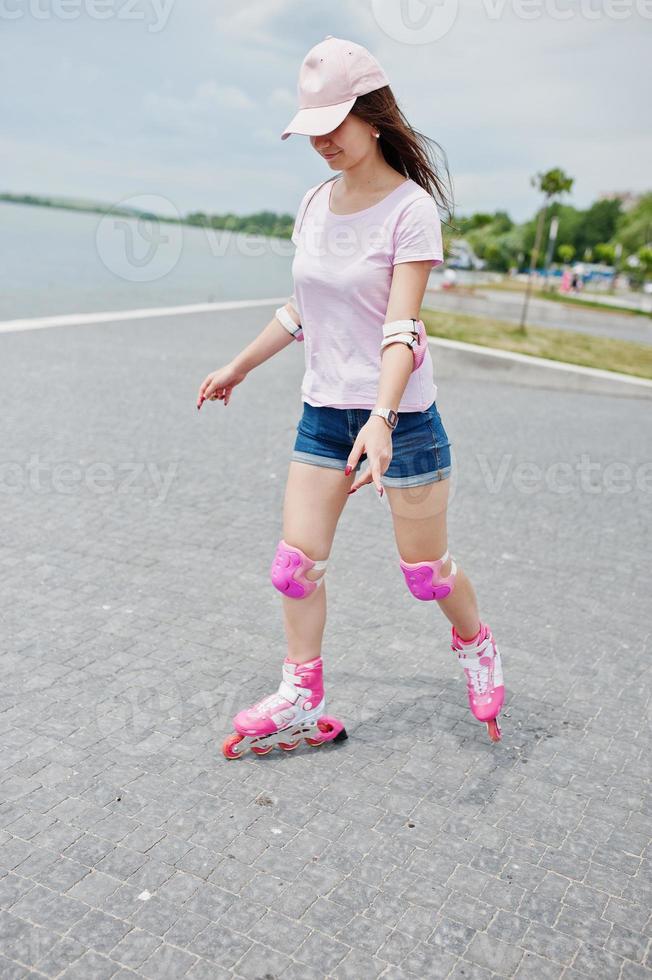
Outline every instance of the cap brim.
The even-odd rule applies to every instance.
[[[345,118],[356,101],[356,97],[333,105],[300,109],[281,135],[281,139],[285,139],[292,134],[297,134],[313,136],[326,134],[338,127]]]

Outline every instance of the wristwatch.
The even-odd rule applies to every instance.
[[[388,426],[393,430],[395,429],[398,422],[398,415],[393,409],[379,408],[380,409],[375,409],[370,412],[370,416],[374,415],[378,415],[383,418]]]

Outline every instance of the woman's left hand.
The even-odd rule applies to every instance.
[[[345,472],[347,476],[354,470],[362,454],[366,453],[369,466],[362,475],[355,480],[348,493],[353,493],[360,487],[372,482],[375,484],[379,497],[383,496],[384,489],[380,479],[389,467],[392,457],[392,431],[381,416],[370,416],[364,426],[360,429],[348,458]]]

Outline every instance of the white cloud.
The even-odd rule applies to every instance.
[[[219,85],[213,80],[206,80],[197,85],[192,95],[186,99],[158,92],[147,92],[143,98],[143,107],[159,126],[172,130],[194,130],[212,120],[217,125],[216,110],[224,110],[235,112],[250,112],[256,108],[256,104],[242,89],[235,85]]]
[[[286,88],[275,88],[270,93],[267,99],[268,104],[273,107],[288,108],[297,108],[297,96],[295,91],[291,91]]]
[[[154,35],[140,22],[120,20],[39,21],[27,16],[6,26],[11,33],[0,67],[0,107],[4,136],[14,147],[3,159],[3,189],[115,198],[149,191],[174,197],[180,207],[230,209],[240,212],[267,207],[292,211],[306,188],[328,174],[304,137],[281,142],[280,132],[296,110],[296,80],[303,55],[327,34],[350,38],[368,47],[386,69],[405,115],[420,131],[438,141],[447,153],[460,209],[507,210],[517,221],[530,215],[539,201],[528,176],[548,166],[559,165],[577,179],[571,202],[584,207],[595,193],[610,187],[640,189],[649,185],[652,138],[646,125],[651,64],[647,50],[650,20],[575,17],[563,23],[548,14],[530,22],[514,14],[516,0],[491,1],[502,13],[496,20],[487,13],[488,0],[460,0],[458,17],[447,35],[433,44],[407,45],[387,36],[373,17],[373,4],[333,0],[327,5],[295,0],[184,0],[183,11],[177,4],[166,27]],[[582,3],[554,0],[555,7],[581,10]],[[608,7],[597,0],[582,0],[596,10]]]
[[[199,112],[216,107],[247,111],[255,108],[255,102],[239,87],[235,85],[218,85],[213,79],[201,83],[197,88],[192,103],[192,107]]]
[[[272,28],[275,19],[284,14],[289,10],[297,7],[296,0],[241,0],[238,4],[229,4],[227,8],[218,13],[216,20],[219,31],[233,38],[240,38],[249,42],[255,41],[260,43],[273,42],[277,41]]]

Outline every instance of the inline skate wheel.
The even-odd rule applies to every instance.
[[[291,743],[285,743],[279,742],[278,745],[282,750],[287,751],[291,751],[297,748],[299,744],[299,740]]]
[[[332,731],[333,727],[329,722],[319,719],[317,725],[320,731],[326,734]],[[316,747],[325,744],[325,739],[305,737],[308,745]]]
[[[242,741],[243,736],[234,732],[231,735],[227,736],[223,743],[222,748],[223,755],[228,759],[233,759],[240,758],[243,753],[236,751],[234,747]]]
[[[498,719],[496,718],[487,721],[487,728],[488,734],[491,740],[495,742],[499,741],[501,738],[501,731],[498,723]]]
[[[263,747],[252,746],[251,749],[252,752],[258,755],[265,755],[272,751],[273,746]]]

